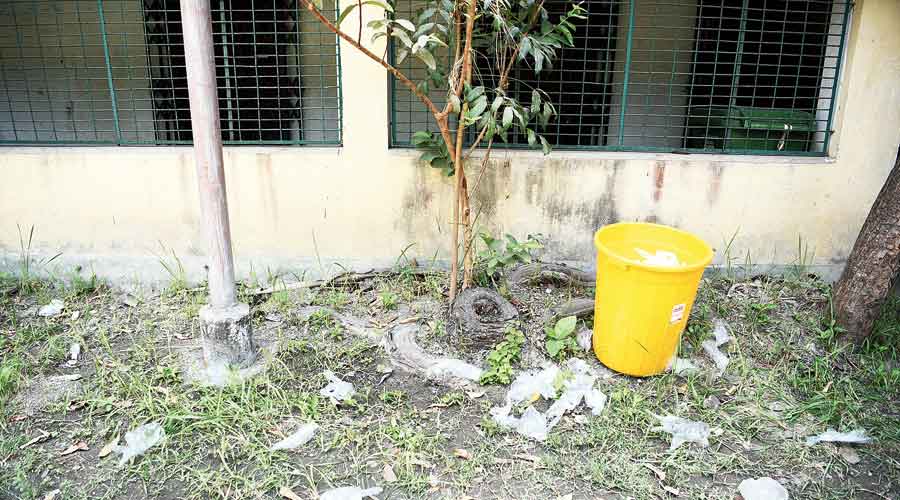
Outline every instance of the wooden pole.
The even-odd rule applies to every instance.
[[[195,161],[200,195],[202,224],[208,247],[208,274],[209,302],[199,313],[203,358],[212,383],[219,384],[224,367],[249,367],[256,360],[257,352],[252,335],[248,305],[237,302],[221,139],[210,4],[209,0],[181,0],[180,4]]]
[[[217,308],[233,307],[237,302],[223,160],[215,70],[211,14],[209,0],[182,0],[180,4],[183,29],[183,37],[196,169],[200,194],[202,223],[208,245],[209,265],[208,277],[210,305]]]

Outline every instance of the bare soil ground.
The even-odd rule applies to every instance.
[[[702,367],[702,372],[682,378],[671,373],[644,379],[616,376],[601,382],[610,403],[597,418],[582,410],[566,416],[542,444],[496,426],[487,412],[506,395],[504,385],[450,389],[398,370],[387,373],[390,362],[379,342],[351,332],[327,312],[335,311],[377,334],[414,315],[421,319],[419,343],[429,351],[483,364],[486,352],[469,349],[448,326],[443,275],[412,275],[401,272],[357,288],[318,288],[252,296],[255,334],[276,349],[267,371],[247,382],[218,389],[185,384],[181,353],[197,346],[197,313],[205,293],[176,284],[162,292],[133,297],[75,274],[57,282],[0,276],[0,498],[63,498],[279,498],[282,486],[307,499],[337,485],[382,486],[380,498],[487,499],[593,499],[738,499],[737,486],[743,479],[770,476],[781,482],[795,499],[898,499],[900,488],[900,300],[889,303],[875,336],[862,347],[841,347],[830,313],[829,287],[808,275],[741,280],[725,275],[704,280],[680,352]],[[543,338],[546,312],[571,296],[590,296],[591,291],[544,285],[515,298],[527,344],[516,371],[547,361]],[[104,446],[146,422],[161,422],[167,439],[127,466],[118,467],[116,453],[100,458]],[[670,414],[704,422],[715,430],[708,448],[689,443],[670,453],[668,435],[653,431],[655,416]],[[714,318],[727,320],[734,340],[722,348],[732,360],[724,376],[716,378],[699,343],[711,337]],[[844,431],[863,427],[875,441],[866,445],[805,444],[805,438],[831,428]],[[328,369],[354,384],[358,392],[352,402],[336,405],[319,395]],[[295,451],[269,451],[269,447],[304,421],[322,426],[313,440]],[[65,310],[56,317],[38,317],[36,309],[54,299],[65,300]],[[82,348],[77,363],[66,363],[73,342]],[[574,354],[599,367],[590,352]]]

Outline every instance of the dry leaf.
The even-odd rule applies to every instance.
[[[469,460],[473,457],[472,456],[470,452],[466,450],[461,448],[458,448],[453,450],[453,454],[457,457],[465,460]]]
[[[648,463],[644,463],[643,465],[655,473],[655,474],[660,481],[664,481],[666,479],[666,475],[664,471],[658,468],[653,465]]]
[[[661,486],[664,490],[677,497],[680,496],[680,491],[676,488],[664,485]]]
[[[854,465],[860,462],[861,459],[857,452],[852,448],[847,446],[839,446],[838,449],[838,454],[849,464]]]
[[[290,500],[303,500],[289,488],[285,486],[280,486],[278,492],[281,496]]]
[[[389,464],[385,464],[384,466],[382,475],[385,482],[390,483],[396,482],[398,479],[394,471],[392,466]]]
[[[572,493],[557,497],[557,500],[572,500],[573,498],[573,496]]]
[[[71,401],[67,408],[68,411],[75,411],[81,409],[86,406],[86,402],[84,401]]]
[[[472,391],[466,391],[467,396],[473,399],[475,399],[483,397],[486,393],[485,391],[478,391],[474,390]]]
[[[83,441],[78,442],[73,444],[60,453],[60,456],[65,456],[74,453],[78,451],[84,451],[89,449],[87,443]]]
[[[541,458],[535,455],[527,454],[518,454],[513,457],[520,460],[531,462],[533,463],[537,463],[541,461]]]
[[[117,444],[119,440],[119,436],[116,436],[100,450],[98,454],[98,458],[103,458],[109,455]]]
[[[409,459],[409,463],[412,465],[417,465],[424,468],[429,469],[434,468],[434,465],[428,462],[421,460],[417,458]]]
[[[120,409],[126,409],[131,407],[134,405],[134,401],[130,400],[124,400],[116,403],[115,404],[116,407]]]
[[[39,442],[45,440],[51,436],[51,434],[39,428],[38,430],[39,435],[33,438],[27,442],[25,444],[21,445],[19,449],[23,449],[34,444]]]
[[[10,422],[18,422],[23,421],[27,419],[27,416],[23,414],[19,414],[21,415],[16,415],[10,418]]]
[[[61,491],[60,489],[54,489],[47,493],[43,498],[43,500],[54,500]]]

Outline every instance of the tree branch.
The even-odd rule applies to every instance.
[[[391,73],[425,104],[436,118],[440,115],[441,111],[437,108],[429,97],[419,90],[417,86],[407,77],[403,73],[359,43],[346,33],[342,31],[329,20],[312,4],[310,0],[300,0],[303,5],[322,23],[331,31],[370,58],[381,65]]]

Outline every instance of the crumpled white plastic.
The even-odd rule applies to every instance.
[[[384,490],[380,487],[376,487],[365,489],[353,486],[346,487],[340,487],[321,493],[319,497],[320,500],[362,500],[367,497],[372,497],[379,494]]]
[[[710,434],[709,426],[706,423],[693,421],[672,415],[662,416],[653,415],[659,420],[661,425],[650,429],[653,431],[662,431],[671,434],[672,438],[669,451],[673,451],[678,448],[681,444],[688,442],[693,442],[705,447],[709,446],[708,438]]]
[[[607,396],[593,386],[599,376],[584,360],[574,358],[567,361],[565,368],[571,372],[572,376],[563,382],[562,392],[557,399],[557,389],[555,383],[561,372],[557,365],[549,364],[538,372],[526,372],[516,378],[510,388],[504,406],[492,408],[490,413],[494,421],[504,427],[510,428],[527,437],[540,441],[545,440],[551,429],[557,425],[565,413],[577,407],[583,400],[590,409],[593,415],[600,415],[607,402]],[[513,406],[521,402],[532,402],[540,398],[556,399],[544,415],[529,404],[520,418],[510,414]]]
[[[644,249],[635,247],[635,252],[639,254],[642,258],[642,264],[660,267],[677,267],[682,265],[677,256],[677,255],[672,252],[664,250],[656,250],[656,252],[652,254]]]
[[[52,299],[51,302],[39,308],[37,314],[42,317],[53,317],[59,315],[65,307],[65,303],[59,299]]]
[[[730,341],[731,337],[728,332],[727,324],[724,320],[716,319],[714,325],[714,334],[715,340],[707,340],[701,343],[702,348],[712,360],[716,366],[716,375],[721,376],[725,371],[730,361],[728,357],[718,348]]]
[[[699,367],[690,360],[677,357],[673,357],[670,368],[676,375],[685,376],[699,372]]]
[[[738,490],[744,500],[789,500],[789,495],[786,489],[777,481],[769,477],[763,477],[756,479],[745,479],[739,485]]]
[[[330,383],[320,390],[320,395],[327,397],[335,404],[339,402],[347,400],[353,397],[356,393],[355,389],[353,385],[338,378],[334,373],[327,369],[323,374]]]
[[[291,450],[299,447],[305,444],[311,440],[319,428],[319,425],[312,423],[306,423],[299,426],[293,433],[270,447],[270,451],[283,450]]]
[[[511,385],[507,395],[507,401],[516,404],[525,401],[533,402],[541,397],[548,399],[555,397],[557,390],[554,384],[561,371],[555,364],[548,363],[539,371],[527,371],[521,374],[515,379]]]
[[[428,368],[426,374],[430,378],[444,378],[448,376],[452,376],[469,380],[476,381],[480,379],[483,373],[483,369],[458,359],[446,358],[442,358]]]
[[[811,436],[806,439],[806,445],[811,446],[821,442],[830,442],[851,443],[864,444],[872,442],[872,438],[867,435],[865,429],[857,429],[846,433],[840,432],[830,428],[825,432],[815,436]]]
[[[119,461],[120,466],[130,461],[135,457],[143,454],[150,448],[161,442],[165,437],[165,432],[160,423],[152,422],[138,427],[131,431],[126,433],[124,437],[126,445],[122,446],[117,445],[113,447],[113,451],[122,455]]]
[[[585,328],[577,332],[576,336],[577,342],[580,348],[585,351],[590,351],[592,347],[593,330]]]

